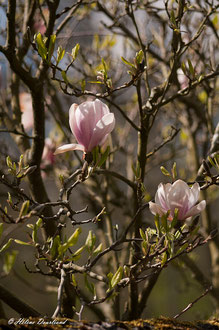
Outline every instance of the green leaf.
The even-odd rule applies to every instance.
[[[188,60],[189,70],[193,77],[195,77],[195,71],[191,61],[190,60],[189,58]]]
[[[68,84],[68,81],[67,76],[65,71],[61,71],[61,74],[63,79],[66,84]]]
[[[172,177],[174,181],[177,177],[177,173],[176,162],[174,162],[174,163],[171,170],[172,174]]]
[[[101,242],[93,252],[93,256],[95,256],[100,253],[102,252],[103,245]]]
[[[101,156],[100,160],[98,162],[97,166],[100,167],[105,163],[110,152],[110,148],[108,145],[106,149],[104,152]]]
[[[19,217],[19,219],[23,216],[25,216],[28,212],[30,202],[31,201],[27,200],[22,204],[20,211],[18,219]]]
[[[3,232],[3,223],[0,223],[0,238]]]
[[[25,242],[17,239],[14,239],[14,242],[20,245],[23,245],[28,246],[33,245],[29,242]]]
[[[175,25],[176,25],[176,23],[175,14],[173,10],[171,10],[170,17],[171,22]]]
[[[36,221],[36,225],[37,229],[41,227],[43,221],[42,218],[39,218],[37,222]]]
[[[45,41],[42,38],[42,36],[39,32],[36,36],[36,42],[38,46],[38,52],[40,56],[41,56],[43,60],[46,60],[47,56],[47,49],[45,45]]]
[[[38,230],[41,226],[43,221],[42,218],[39,218],[35,225],[34,224],[32,235],[32,239],[34,243],[37,243],[37,232]]]
[[[140,228],[139,231],[141,237],[145,242],[146,240],[146,235],[144,231]]]
[[[77,287],[77,284],[74,274],[71,275],[72,281],[72,283],[74,287]]]
[[[160,231],[161,233],[160,226],[160,220],[159,222],[160,218],[158,214],[156,215],[155,215],[154,219],[156,228],[157,230],[158,235],[160,236]]]
[[[63,58],[65,54],[65,49],[62,48],[62,46],[59,46],[57,52],[57,54],[56,65],[60,64],[59,63]]]
[[[187,72],[186,66],[184,62],[181,63],[181,68],[184,74],[185,74],[186,76]]]
[[[69,248],[75,245],[77,242],[79,235],[81,232],[81,228],[77,228],[74,233],[70,236],[66,243],[63,243],[65,244],[59,246],[58,250],[59,254],[59,257],[61,257],[68,249]]]
[[[4,273],[9,274],[13,266],[16,259],[16,257],[18,253],[18,251],[14,250],[10,252],[7,252],[4,257],[4,262],[3,269]]]
[[[136,58],[135,56],[137,64],[141,64],[144,58],[144,54],[142,50],[140,50],[140,51],[136,53]]]
[[[60,237],[58,234],[54,239],[52,238],[50,249],[50,252],[53,260],[54,259],[58,256],[58,250],[61,245]]]
[[[11,205],[13,205],[11,194],[8,192],[8,198],[7,202]]]
[[[80,47],[81,46],[77,43],[75,47],[72,49],[72,53],[71,53],[73,60],[73,62],[76,58],[78,54]]]
[[[13,240],[11,237],[6,244],[4,244],[0,250],[0,254],[1,253],[10,247],[11,243]]]
[[[81,84],[81,89],[83,93],[85,91],[86,83],[85,79],[82,79]]]
[[[106,292],[109,292],[110,289],[111,291],[112,287],[111,283],[113,276],[112,272],[108,273],[107,276],[108,280],[109,288]]]
[[[51,35],[50,38],[48,53],[48,61],[50,64],[51,60],[54,50],[56,38],[56,37],[55,33],[54,35]]]
[[[89,253],[92,253],[93,250],[95,245],[96,239],[96,237],[92,230],[90,230],[87,237],[85,244],[86,247]]]
[[[103,82],[99,81],[88,81],[88,83],[95,84],[103,84]]]
[[[123,268],[121,265],[113,276],[111,280],[111,287],[114,288],[120,281],[122,277],[123,273]]]
[[[107,76],[107,66],[105,61],[102,57],[101,61],[103,66],[104,79],[106,82]]]
[[[214,160],[216,164],[218,169],[219,169],[219,154],[217,154],[214,156]]]
[[[167,169],[163,166],[161,166],[160,169],[162,173],[166,176],[172,177],[171,176],[171,175]]]
[[[178,216],[179,210],[176,208],[174,211],[174,215],[173,219],[171,223],[171,228],[174,228],[176,225],[178,221]]]
[[[88,281],[86,272],[84,275],[85,285],[87,289],[91,292],[93,296],[96,296],[96,291],[95,287],[93,283]]]
[[[34,225],[32,224],[27,224],[26,226],[32,230],[34,229]]]
[[[145,241],[144,240],[141,244],[142,250],[145,256],[146,255],[147,255],[148,250],[149,246],[149,244]]]
[[[187,242],[181,246],[176,253],[176,255],[181,253],[182,252],[188,247],[189,243]]]
[[[12,166],[12,161],[10,157],[11,156],[7,156],[6,159],[6,163],[9,168],[13,167]]]
[[[167,260],[167,254],[168,253],[164,252],[161,262],[161,264],[162,268],[165,264]]]
[[[128,61],[123,57],[121,57],[121,60],[127,65],[135,69],[136,69],[133,63],[132,63]]]
[[[166,214],[161,216],[161,223],[166,233],[168,231],[168,227],[167,220],[168,217],[170,212],[168,211]]]
[[[97,164],[99,157],[99,147],[97,146],[93,148],[92,152],[93,160],[94,164]]]
[[[75,252],[74,253],[72,256],[72,259],[75,261],[77,261],[79,258],[80,260],[81,254],[83,251],[85,247],[86,246],[83,246],[80,248]]]
[[[81,228],[77,228],[73,234],[71,235],[67,241],[68,248],[69,247],[73,246],[77,243],[79,235],[82,231]]]

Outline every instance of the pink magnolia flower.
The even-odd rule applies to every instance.
[[[157,214],[161,216],[167,213],[167,211],[171,211],[170,212],[168,220],[172,221],[174,216],[175,209],[178,209],[178,220],[184,220],[190,217],[201,213],[204,209],[206,205],[205,199],[196,205],[199,197],[200,188],[198,183],[195,183],[190,189],[186,182],[181,180],[177,180],[172,184],[168,183],[166,184],[160,183],[157,191],[155,197],[155,203],[149,201],[149,207],[151,212],[155,215]]]
[[[55,162],[54,152],[55,148],[55,144],[52,140],[51,138],[47,137],[45,140],[44,148],[42,156],[42,162],[41,167],[42,169],[49,165],[53,165]]]
[[[24,129],[28,131],[32,129],[33,127],[33,114],[32,101],[31,94],[26,92],[23,92],[19,94],[19,98],[20,106],[22,114],[22,123],[24,127]]]
[[[43,8],[42,11],[44,17],[42,17],[40,10],[37,10],[34,16],[34,21],[33,28],[35,33],[40,32],[42,35],[45,34],[47,27],[46,28],[46,23],[48,23],[49,16],[49,12],[48,8]]]
[[[110,112],[108,106],[99,100],[97,99],[94,101],[88,101],[84,102],[80,105],[74,104],[70,107],[69,114],[69,124],[72,132],[79,144],[67,144],[60,147],[56,149],[55,154],[57,154],[72,150],[80,150],[86,153],[91,152],[94,147],[99,145],[103,145],[106,140],[108,136],[112,131],[115,125],[115,121],[114,114]]]

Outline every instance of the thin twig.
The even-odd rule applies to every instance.
[[[193,301],[185,308],[179,313],[172,318],[176,319],[177,318],[186,312],[193,307],[193,305],[197,302],[202,298],[207,295],[210,290],[212,290],[212,286],[211,286],[205,290],[204,293],[203,293],[197,298]]]
[[[52,317],[52,318],[56,318],[59,314],[61,314],[62,298],[64,286],[65,281],[66,277],[66,274],[64,269],[61,269],[61,277],[59,286],[58,291],[57,302],[57,306],[55,311]]]

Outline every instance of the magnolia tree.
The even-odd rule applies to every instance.
[[[0,212],[2,277],[5,284],[0,286],[1,316],[5,316],[6,305],[24,317],[45,315],[46,310],[37,310],[33,293],[30,305],[18,288],[9,289],[15,277],[26,284],[26,291],[34,288],[46,296],[56,286],[56,295],[50,296],[50,306],[55,306],[50,317],[86,317],[89,310],[97,320],[116,319],[131,320],[147,315],[148,300],[159,281],[160,276],[172,264],[189,280],[191,274],[199,285],[199,296],[186,302],[183,310],[175,304],[179,311],[177,317],[193,306],[195,302],[208,293],[213,299],[215,311],[219,309],[219,242],[216,233],[217,223],[219,172],[219,127],[217,123],[218,87],[218,0],[133,0],[109,1],[9,0],[0,2],[1,30],[0,46],[1,120],[1,165],[0,182],[2,190]],[[197,249],[201,254],[206,248],[210,277],[195,257]],[[206,265],[204,257],[200,261]]]

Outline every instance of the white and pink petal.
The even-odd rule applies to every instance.
[[[159,205],[153,202],[149,202],[149,208],[152,214],[161,216],[165,214],[166,214],[167,211],[165,210]]]
[[[55,155],[69,151],[78,150],[85,152],[84,151],[84,146],[80,144],[68,144],[61,146],[56,149],[54,153],[54,155]]]
[[[200,214],[205,208],[206,206],[206,202],[207,201],[203,200],[201,202],[194,206],[186,213],[185,218],[185,219],[190,217],[193,216]]]

